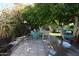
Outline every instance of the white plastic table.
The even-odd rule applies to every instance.
[[[63,41],[63,47],[66,48],[70,48],[72,45],[69,43],[65,41]],[[60,39],[59,41],[58,39],[59,45],[61,43]]]

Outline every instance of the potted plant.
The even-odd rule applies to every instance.
[[[76,37],[75,35],[72,39],[72,42],[75,43],[78,41],[77,35]]]

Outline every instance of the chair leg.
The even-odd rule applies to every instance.
[[[44,33],[42,36],[42,41],[44,38]]]
[[[48,38],[50,41],[50,36],[48,34]]]

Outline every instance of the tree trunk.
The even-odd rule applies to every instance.
[[[62,22],[60,26],[61,27],[61,31],[60,32],[62,37],[61,42],[61,44],[60,44],[62,47],[64,36],[64,29],[63,28],[64,26]]]
[[[77,36],[78,32],[77,34],[78,27],[77,29],[78,22],[78,18],[79,17],[75,16],[75,23],[73,33],[73,37]]]

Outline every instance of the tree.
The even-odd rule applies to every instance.
[[[74,23],[75,20],[73,19],[76,17],[78,17],[79,13],[78,15],[79,11],[78,12],[79,8],[79,4],[68,4],[66,3],[67,4],[64,3],[59,4],[61,3],[54,4],[51,4],[47,3],[49,4],[43,3],[45,4],[38,3],[40,4],[34,4],[34,6],[28,6],[25,8],[23,14],[22,12],[23,17],[27,22],[32,24],[33,26],[37,25],[35,26],[42,26],[46,24],[51,25],[53,25],[54,24],[62,29],[62,33],[63,31],[64,25],[68,25],[70,23]]]

